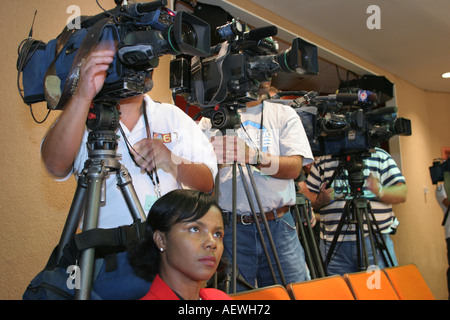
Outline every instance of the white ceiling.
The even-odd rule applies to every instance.
[[[363,59],[425,90],[444,92],[450,92],[450,79],[444,79],[440,76],[445,72],[450,72],[450,0],[444,0],[261,0],[251,0],[257,4],[266,8],[324,39],[329,41]],[[266,26],[267,22],[262,17],[255,17],[225,0],[200,0],[200,2],[218,5],[244,21],[257,27]],[[367,13],[367,8],[371,5],[377,5],[380,10],[380,29],[369,29],[366,24],[367,20],[371,18],[372,12]],[[329,52],[319,47],[319,56],[361,74],[358,66],[347,65],[338,57],[332,57]],[[278,35],[288,41],[299,35],[290,35],[279,29]],[[329,72],[336,73],[334,65]]]

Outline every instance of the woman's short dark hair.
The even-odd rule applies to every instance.
[[[149,281],[153,281],[154,277],[158,273],[159,263],[159,251],[153,240],[153,231],[158,230],[165,233],[169,232],[172,226],[180,222],[187,222],[199,220],[209,211],[211,207],[217,207],[220,211],[220,207],[212,196],[200,191],[183,189],[176,189],[166,194],[157,200],[150,209],[147,219],[145,237],[130,250],[130,263],[133,267],[137,275]]]

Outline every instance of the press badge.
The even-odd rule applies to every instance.
[[[146,195],[144,207],[144,212],[148,213],[148,212],[156,201],[158,199],[156,195]]]

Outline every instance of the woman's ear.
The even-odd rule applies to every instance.
[[[165,251],[167,242],[166,234],[158,230],[155,230],[153,234],[153,238],[154,242],[158,248],[161,252]]]

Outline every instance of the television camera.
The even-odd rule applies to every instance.
[[[351,92],[344,92],[320,97],[316,92],[299,92],[299,98],[290,101],[291,106],[295,109],[301,118],[311,146],[312,151],[315,156],[326,155],[338,156],[350,154],[360,154],[366,152],[395,135],[411,135],[411,127],[410,120],[397,116],[397,108],[393,106],[377,107],[378,98],[377,94],[367,90],[358,89]]]
[[[221,129],[235,128],[240,125],[240,121],[237,110],[248,102],[257,100],[260,83],[269,81],[276,72],[296,72],[300,74],[318,74],[317,47],[299,38],[294,39],[290,48],[278,55],[278,43],[270,37],[277,35],[277,29],[274,25],[251,30],[238,20],[234,20],[217,28],[216,31],[224,41],[211,48],[210,55],[205,57],[196,56],[192,57],[181,56],[171,61],[170,70],[170,87],[175,95],[183,96],[188,103],[203,108],[199,115],[210,118],[214,128]]]
[[[208,56],[210,52],[210,25],[200,19],[186,12],[175,12],[165,7],[167,0],[160,0],[147,3],[139,3],[128,5],[122,4],[123,1],[115,1],[117,5],[114,9],[89,17],[80,17],[80,27],[66,26],[59,36],[46,44],[41,41],[31,39],[32,30],[30,37],[22,42],[19,48],[19,57],[17,63],[17,69],[22,76],[23,86],[23,100],[28,105],[46,100],[49,109],[61,109],[76,89],[80,64],[94,46],[103,41],[117,45],[117,53],[108,71],[105,83],[95,100],[117,100],[148,92],[151,88],[149,80],[151,71],[158,66],[160,56],[167,54],[180,55]]]

